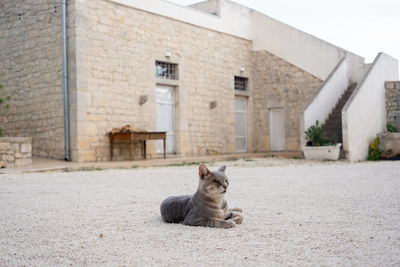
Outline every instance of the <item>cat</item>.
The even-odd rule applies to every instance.
[[[163,220],[168,223],[180,223],[191,226],[201,226],[221,228],[232,228],[243,221],[242,208],[235,208],[229,209],[226,201],[224,198],[229,182],[225,174],[226,166],[222,166],[216,171],[211,172],[203,163],[199,167],[199,185],[196,193],[192,195],[172,196],[165,199],[160,206],[161,215]]]

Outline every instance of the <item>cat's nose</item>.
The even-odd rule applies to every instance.
[[[228,186],[227,184],[223,184],[223,188],[226,190]]]

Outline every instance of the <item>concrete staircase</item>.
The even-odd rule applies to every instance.
[[[325,123],[325,138],[326,138],[332,141],[332,143],[343,143],[342,140],[342,110],[347,101],[353,92],[357,85],[358,84],[354,83],[349,86],[345,92],[339,100],[335,107],[332,111]]]

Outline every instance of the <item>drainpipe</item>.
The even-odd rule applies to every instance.
[[[64,161],[70,161],[70,155],[69,150],[70,152],[69,135],[69,120],[68,97],[68,84],[67,77],[68,79],[67,60],[67,38],[66,11],[67,13],[66,6],[66,0],[62,0],[62,66],[63,72],[62,76],[63,82],[63,87],[64,109],[64,118],[65,152],[65,156]]]

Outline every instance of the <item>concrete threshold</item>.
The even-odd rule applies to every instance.
[[[142,160],[126,161],[89,162],[69,162],[45,158],[33,157],[31,166],[9,168],[4,168],[0,169],[0,174],[38,173],[39,172],[68,171],[101,170],[106,169],[125,169],[141,167],[173,166],[196,165],[202,163],[206,163],[220,161],[231,161],[248,158],[276,157],[291,158],[302,158],[301,152],[296,151],[292,152],[277,152],[255,153],[241,153],[217,155],[211,155],[187,157],[181,157],[178,155],[169,155],[166,159],[162,158]]]

